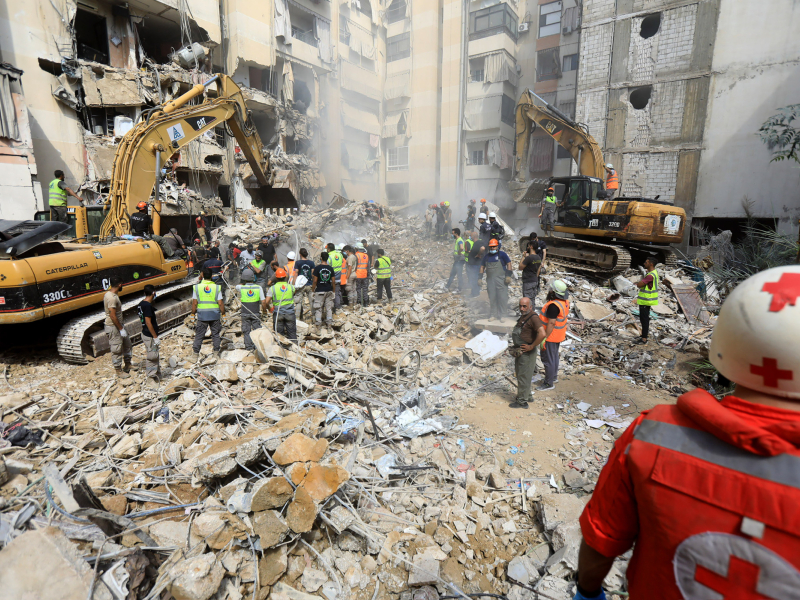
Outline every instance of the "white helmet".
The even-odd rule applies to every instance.
[[[496,218],[496,213],[494,212],[490,212],[489,214],[489,218]]]
[[[485,213],[480,213],[478,217],[480,221],[480,219],[486,220],[487,217]]]
[[[729,380],[748,388],[775,396],[800,399],[800,337],[797,332],[800,321],[800,264],[769,269],[756,274],[739,284],[725,300],[714,328],[709,353],[710,362]]]
[[[609,169],[613,169],[613,164],[609,163],[608,163],[604,166]]]
[[[291,251],[287,253],[287,259],[291,261],[291,260],[295,260],[296,256],[295,252]]]

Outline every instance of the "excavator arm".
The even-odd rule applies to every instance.
[[[140,201],[148,201],[159,178],[162,165],[176,152],[211,129],[225,123],[237,140],[259,183],[269,186],[269,161],[258,133],[253,123],[240,88],[227,75],[217,74],[205,83],[195,85],[190,91],[175,99],[144,114],[141,121],[124,136],[117,149],[113,163],[110,192],[107,200],[108,212],[101,227],[100,235],[104,238],[113,233],[118,236],[131,233],[129,217]],[[186,106],[192,99],[200,97],[215,82],[218,94],[216,98],[209,98],[200,104]],[[154,204],[153,233],[160,233],[160,201],[157,197]]]
[[[515,133],[515,172],[517,181],[523,181],[528,170],[524,166],[528,150],[531,133],[539,126],[569,152],[577,164],[581,175],[604,179],[603,155],[599,145],[583,126],[574,121],[530,90],[526,90],[520,98],[516,108]],[[538,99],[543,106],[535,103],[533,99]]]

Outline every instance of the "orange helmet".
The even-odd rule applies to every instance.
[[[491,239],[489,242],[488,246],[491,248],[492,247],[498,247],[499,245],[499,243],[497,239]]]
[[[482,203],[486,203],[486,201],[483,197],[480,201]]]
[[[552,187],[550,187],[545,191],[550,192],[554,192],[554,188]]]
[[[277,278],[282,278],[287,277],[287,274],[284,268],[279,268],[275,270],[275,274]]]
[[[137,209],[141,210],[145,210],[147,207],[147,203],[143,201],[137,204]]]

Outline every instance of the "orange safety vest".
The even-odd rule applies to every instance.
[[[707,588],[724,598],[794,598],[800,582],[800,520],[795,509],[800,498],[800,453],[796,431],[797,421],[763,426],[757,418],[777,411],[771,407],[750,404],[730,395],[721,402],[703,390],[697,389],[680,396],[676,405],[660,405],[642,414],[618,440],[601,474],[596,489],[580,519],[584,539],[599,552],[610,557],[628,550],[635,536],[635,547],[627,574],[630,597],[685,598],[711,597]],[[779,590],[796,590],[790,594]]]
[[[569,300],[553,300],[546,303],[542,308],[541,320],[546,326],[550,320],[545,316],[548,307],[552,304],[558,305],[561,310],[560,316],[556,318],[554,328],[545,342],[561,343],[566,339],[566,335],[568,316],[570,309]]]
[[[295,261],[289,261],[285,267],[284,268],[284,269],[287,273],[287,277],[291,277],[293,272],[294,268]]]
[[[612,170],[612,172],[607,175],[606,184],[606,190],[616,189],[620,188],[619,187],[619,179],[616,170]]]
[[[368,254],[361,252],[356,252],[357,261],[356,274],[356,279],[364,279],[368,277]]]

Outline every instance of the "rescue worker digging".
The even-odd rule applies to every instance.
[[[545,338],[545,326],[537,316],[530,298],[522,297],[519,302],[519,306],[521,315],[512,331],[512,341],[514,346],[510,350],[511,355],[515,357],[515,372],[517,380],[517,392],[516,399],[510,406],[516,408],[528,408],[528,404],[531,398],[531,390],[532,380],[537,370],[537,359],[539,346]]]
[[[192,307],[192,315],[196,316],[195,335],[193,346],[193,354],[189,357],[192,362],[198,361],[203,340],[208,329],[211,331],[213,350],[218,358],[221,347],[221,341],[222,319],[225,315],[225,307],[222,298],[222,291],[220,286],[212,281],[212,274],[210,269],[204,268],[202,272],[202,281],[193,286]]]
[[[241,329],[244,340],[245,349],[249,351],[255,351],[255,346],[251,338],[251,332],[261,328],[261,314],[267,312],[267,305],[266,298],[260,285],[255,284],[255,276],[251,269],[244,269],[241,275],[242,284],[235,286],[240,295],[241,309],[240,313],[241,319]]]
[[[488,253],[483,257],[480,270],[480,274],[486,273],[486,283],[490,306],[490,318],[501,320],[507,316],[508,294],[508,287],[510,283],[511,277],[508,267],[510,260],[507,254],[499,249],[500,244],[495,238],[488,242]]]
[[[333,269],[336,282],[336,290],[334,300],[334,310],[339,310],[343,304],[342,293],[342,288],[347,284],[346,271],[343,271],[343,266],[345,259],[341,251],[337,249],[333,242],[326,245],[329,263]]]
[[[267,293],[267,306],[274,305],[273,320],[274,329],[276,333],[283,335],[297,344],[296,321],[294,303],[294,287],[287,281],[288,275],[285,269],[279,267],[275,272],[276,279],[276,283],[270,287]]]
[[[570,309],[567,286],[562,280],[553,280],[542,311],[541,319],[545,325],[546,340],[542,349],[542,360],[545,370],[545,379],[543,384],[536,388],[536,391],[545,391],[554,389],[554,385],[558,378],[560,343],[566,339],[567,326]]]
[[[633,343],[646,344],[648,340],[651,307],[658,305],[658,297],[659,277],[652,257],[648,257],[645,261],[644,266],[648,273],[635,285],[639,288],[637,302],[642,334],[640,338]]]
[[[750,600],[781,600],[800,597],[800,526],[795,516],[800,498],[800,306],[800,266],[794,265],[765,270],[740,283],[724,301],[712,334],[708,357],[721,376],[735,383],[734,391],[720,401],[701,388],[681,395],[675,405],[658,405],[638,417],[616,442],[580,520],[583,539],[579,554],[578,599],[605,598],[601,585],[615,558],[634,547],[627,573],[629,597],[665,600],[716,598]]]

